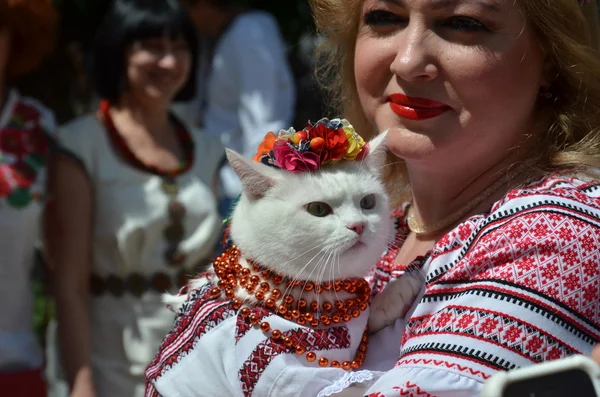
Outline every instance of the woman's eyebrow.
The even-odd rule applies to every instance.
[[[430,7],[431,9],[435,10],[447,8],[452,8],[456,6],[459,1],[465,1],[463,0],[432,0]],[[499,12],[500,8],[498,4],[494,1],[480,0],[474,0],[469,2],[475,4],[476,4],[490,11]],[[405,0],[382,0],[387,3],[392,3],[398,6],[402,7],[406,7],[406,3]]]

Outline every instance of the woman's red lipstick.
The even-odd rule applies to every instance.
[[[424,120],[439,116],[451,107],[443,103],[423,98],[415,98],[400,94],[393,94],[389,96],[389,101],[392,111],[401,117],[412,120]]]

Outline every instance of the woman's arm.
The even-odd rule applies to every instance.
[[[90,326],[88,313],[91,246],[92,214],[92,189],[88,178],[82,166],[72,158],[62,153],[55,153],[50,162],[48,173],[48,195],[49,199],[44,216],[44,231],[48,261],[53,273],[53,284],[56,301],[59,340],[63,365],[66,371],[67,379],[71,389],[71,396],[84,397],[94,397],[94,391],[90,363]]]

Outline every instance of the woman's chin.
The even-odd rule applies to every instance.
[[[150,86],[145,90],[145,94],[148,100],[155,101],[165,102],[170,103],[174,97],[176,93],[172,88],[163,88],[154,86]]]

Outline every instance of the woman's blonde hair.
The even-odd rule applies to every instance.
[[[551,99],[539,97],[539,138],[540,158],[537,166],[540,171],[548,172],[590,165],[596,167],[600,166],[600,59],[598,55],[599,32],[598,27],[598,11],[596,0],[582,7],[577,0],[514,0],[519,4],[538,40],[551,66],[550,84],[549,91]],[[377,132],[362,110],[358,97],[354,74],[355,46],[362,9],[363,0],[310,0],[317,29],[326,39],[319,52],[320,66],[317,70],[319,80],[329,93],[333,110],[344,114],[362,134],[368,137]],[[398,178],[404,176],[404,167],[394,158],[396,165],[387,167],[387,180],[394,180],[392,195],[397,198],[407,192],[405,183],[398,183]]]

